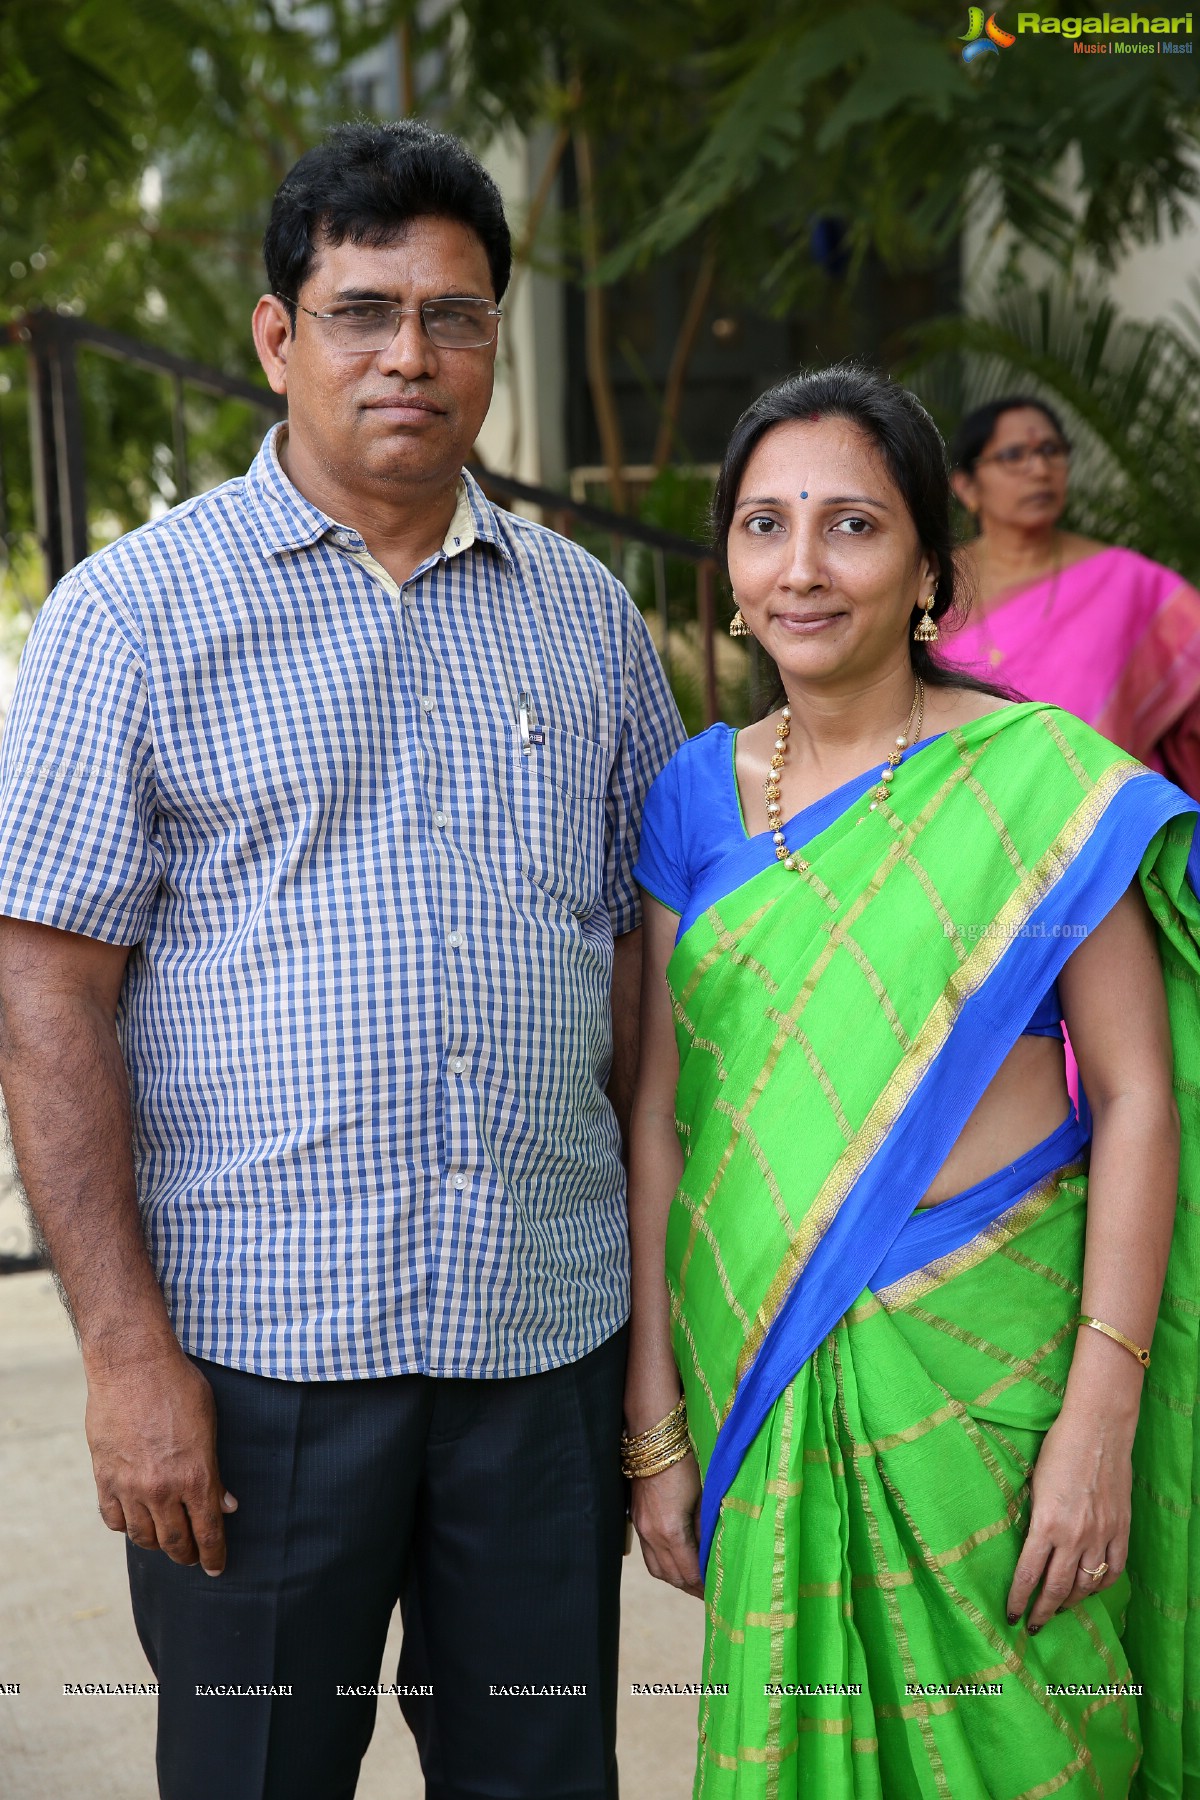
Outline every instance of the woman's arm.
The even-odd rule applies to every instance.
[[[666,974],[678,922],[677,915],[646,894],[643,901],[643,970],[641,1004],[641,1050],[631,1123],[629,1213],[632,1254],[632,1314],[625,1402],[626,1427],[632,1435],[648,1430],[671,1411],[679,1399],[680,1381],[671,1346],[669,1302],[664,1270],[667,1215],[683,1166],[675,1126],[675,1097],[679,1066]],[[631,1510],[649,1573],[697,1595],[702,1594],[694,1517],[701,1490],[695,1457],[690,1455],[659,1475],[634,1480]]]
[[[1176,1203],[1180,1127],[1172,1091],[1172,1054],[1164,986],[1151,917],[1136,883],[1066,963],[1059,982],[1066,1023],[1094,1119],[1081,1312],[1105,1321],[1141,1347],[1150,1347],[1167,1265]],[[1021,1615],[1039,1578],[1042,1588],[1029,1616],[1035,1630],[1060,1607],[1112,1583],[1126,1566],[1131,1505],[1131,1453],[1145,1374],[1134,1355],[1095,1330],[1079,1329],[1061,1412],[1045,1438],[1031,1481],[1033,1504],[1030,1528],[1009,1596],[1008,1616]],[[1079,1574],[1080,1566],[1096,1569],[1103,1560],[1110,1568],[1100,1581]]]

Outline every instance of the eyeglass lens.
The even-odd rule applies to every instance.
[[[363,351],[378,351],[390,345],[404,317],[419,311],[426,333],[433,343],[442,347],[461,348],[480,347],[492,341],[496,334],[497,312],[487,300],[473,298],[425,301],[419,308],[405,308],[381,302],[356,302],[333,308],[324,316],[331,341],[339,347]]]
[[[991,459],[1008,468],[1019,470],[1025,467],[1035,457],[1039,457],[1050,466],[1065,461],[1070,454],[1068,446],[1059,440],[1048,440],[1036,445],[1014,445],[995,452]]]

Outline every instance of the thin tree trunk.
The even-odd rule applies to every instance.
[[[606,293],[592,278],[599,261],[598,231],[595,207],[594,170],[589,133],[581,123],[576,125],[572,134],[578,180],[581,246],[584,280],[586,369],[605,463],[609,478],[611,505],[616,512],[627,511],[627,497],[623,472],[624,456],[618,415],[608,358]]]
[[[656,472],[662,469],[670,459],[677,431],[687,373],[714,281],[716,265],[715,247],[710,239],[706,244],[674,347],[665,388],[662,409],[653,460]]]

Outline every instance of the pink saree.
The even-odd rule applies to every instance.
[[[1106,548],[1013,594],[983,619],[970,618],[960,629],[943,632],[940,660],[1005,684],[1025,698],[1049,702],[1075,714],[1153,769],[1167,774],[1192,797],[1200,797],[1200,593],[1175,573],[1129,549]]]

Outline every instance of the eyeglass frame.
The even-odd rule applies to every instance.
[[[478,295],[447,295],[425,300],[414,307],[403,307],[397,302],[390,302],[383,299],[345,302],[347,306],[358,304],[371,304],[386,308],[395,316],[395,326],[387,342],[370,348],[332,344],[333,348],[347,354],[378,355],[393,344],[402,319],[409,316],[420,316],[424,336],[439,349],[473,349],[486,347],[497,339],[499,319],[503,316],[503,309]],[[430,332],[424,309],[468,300],[474,303],[483,303],[487,310],[480,316],[497,321],[490,336],[473,345],[439,344]],[[310,309],[292,297],[277,293],[276,298],[319,320],[336,322],[340,314]]]
[[[984,463],[995,463],[1013,473],[1019,472],[1037,455],[1047,467],[1058,462],[1069,462],[1072,452],[1072,445],[1064,439],[1052,440],[1046,439],[1036,445],[1010,445],[999,451],[981,455],[975,459],[974,469]],[[1015,450],[1021,452],[1020,456],[1014,457],[1010,454]]]

